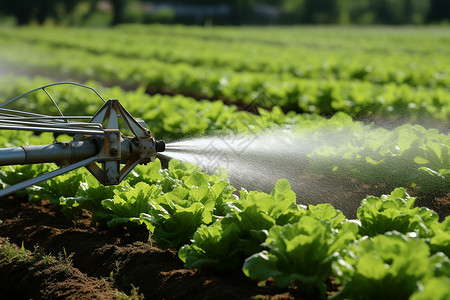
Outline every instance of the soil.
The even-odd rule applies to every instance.
[[[60,207],[52,205],[45,200],[37,204],[31,204],[24,200],[10,197],[0,199],[0,218],[3,222],[0,226],[0,245],[8,242],[32,250],[37,244],[41,250],[54,256],[65,252],[72,261],[69,272],[64,269],[68,266],[57,262],[46,264],[41,260],[26,262],[10,262],[5,259],[0,259],[0,299],[111,299],[117,297],[121,291],[130,295],[133,286],[139,288],[139,293],[149,299],[289,299],[299,298],[299,291],[292,288],[280,289],[272,285],[269,281],[263,284],[251,280],[244,276],[241,270],[235,270],[219,273],[206,270],[185,269],[175,250],[162,250],[148,243],[148,231],[141,229],[131,232],[125,228],[115,229],[100,228],[90,225],[90,216],[86,213],[74,222],[63,215]],[[329,279],[329,293],[336,293],[337,286]]]
[[[442,221],[448,216],[450,215],[450,192],[441,197],[437,197],[431,202],[431,206],[430,208],[437,212],[439,216],[441,222]]]

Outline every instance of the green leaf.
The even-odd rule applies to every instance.
[[[143,182],[140,182],[132,189],[125,191],[114,190],[114,194],[115,194],[113,199],[106,199],[101,202],[104,208],[109,210],[114,215],[120,217],[132,217],[139,218],[140,214],[144,212],[147,212],[149,207],[148,202],[152,199],[161,195],[161,189],[153,185],[151,186]]]
[[[379,235],[373,238],[364,238],[357,241],[344,253],[343,258],[338,260],[333,263],[333,268],[338,279],[344,286],[343,290],[333,298],[340,299],[407,299],[415,292],[419,290],[421,284],[433,276],[433,267],[434,263],[429,258],[430,250],[424,241],[413,239],[396,232],[392,232],[385,235]]]
[[[184,180],[184,183],[187,187],[192,188],[193,186],[197,187],[208,186],[208,182],[205,175],[207,175],[206,174],[198,172],[199,173],[194,173],[190,175],[187,179]]]
[[[148,211],[141,214],[141,220],[146,224],[148,229],[152,231],[152,237],[158,244],[161,248],[175,247],[179,247],[189,242],[197,228],[204,224],[208,224],[212,222],[212,214],[214,207],[214,201],[208,200],[203,203],[181,199],[179,196],[186,196],[187,189],[181,188],[176,188],[173,192],[164,194],[164,195],[150,199]]]
[[[361,222],[360,234],[367,235],[372,237],[390,231],[394,230],[405,234],[409,232],[414,232],[423,237],[427,237],[432,235],[432,225],[438,222],[438,217],[436,213],[426,208],[413,207],[415,197],[409,197],[404,188],[397,188],[389,195],[382,195],[380,198],[371,196],[363,200],[360,207],[357,211],[358,218]]]
[[[213,266],[219,269],[225,269],[238,264],[240,260],[239,249],[235,246],[238,239],[239,228],[236,224],[232,223],[226,225],[219,222],[207,227],[204,225],[200,226],[193,236],[192,244],[183,246],[179,251],[178,257],[185,263],[185,267],[190,268],[199,268],[207,266]]]
[[[269,259],[269,253],[264,250],[254,254],[248,258],[246,260],[243,266],[243,271],[246,276],[254,280],[261,281],[274,276],[280,276],[281,272],[277,270],[276,261],[275,259],[271,257]]]
[[[295,194],[291,189],[290,185],[288,181],[284,179],[281,179],[276,182],[275,186],[270,195],[276,199],[277,201],[281,201],[285,200],[287,201],[294,202],[294,204],[296,200],[296,196]]]
[[[288,224],[284,226],[274,226],[269,230],[269,234],[264,244],[267,249],[248,257],[245,261],[242,272],[252,279],[259,280],[264,280],[272,277],[277,285],[281,287],[286,287],[293,282],[300,286],[298,287],[311,297],[318,298],[325,298],[325,279],[331,275],[332,271],[331,267],[332,261],[337,259],[333,252],[343,250],[332,246],[338,241],[338,236],[328,221],[320,221],[308,216],[302,216],[299,221],[293,224]],[[349,235],[345,238],[347,243],[354,239],[354,235]]]
[[[409,300],[431,300],[429,299],[438,300],[445,300],[450,299],[450,278],[446,277],[440,277],[438,278],[433,278],[428,281],[424,284],[423,290],[417,292],[410,296]]]
[[[327,203],[322,204],[314,205],[309,205],[308,208],[306,215],[310,216],[318,220],[326,220],[330,221],[333,227],[337,228],[341,227],[342,223],[346,219],[344,214],[341,211],[337,210],[331,205]]]

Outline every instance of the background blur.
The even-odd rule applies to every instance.
[[[199,25],[262,25],[269,24],[273,25],[300,24],[364,24],[388,24],[392,25],[415,24],[450,24],[450,0],[279,0],[233,0],[229,1],[221,0],[165,0],[161,1],[129,0],[15,0],[15,1],[0,1],[0,23],[7,24],[27,25],[32,24],[49,25],[53,24],[71,26],[99,26],[114,25],[122,23],[153,23]]]

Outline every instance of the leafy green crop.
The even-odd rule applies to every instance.
[[[238,241],[240,229],[236,224],[225,224],[219,221],[214,223],[210,226],[201,225],[194,234],[191,245],[185,245],[181,247],[178,253],[179,258],[185,263],[185,267],[190,268],[201,268],[207,266],[213,266],[219,269],[226,269],[238,265],[242,259],[240,250],[236,246],[236,242]]]
[[[188,163],[182,163],[176,160],[171,160],[167,170],[162,170],[160,161],[158,159],[147,167],[137,168],[131,177],[127,181],[132,187],[122,191],[114,190],[114,196],[102,201],[103,209],[96,215],[107,220],[110,227],[122,223],[133,222],[139,224],[145,224],[149,230],[152,238],[162,248],[173,247],[177,248],[189,242],[197,228],[205,224],[209,224],[214,220],[223,216],[229,203],[235,200],[231,193],[235,190],[229,184],[225,174],[220,170],[211,176],[199,171],[198,166]]]
[[[131,177],[130,181],[142,180],[160,188],[160,193],[147,198],[149,206],[147,210],[140,210],[140,221],[145,224],[152,234],[152,238],[163,248],[171,247],[179,247],[188,242],[199,226],[211,223],[214,219],[224,215],[228,203],[236,200],[232,195],[234,188],[230,186],[225,174],[219,170],[210,176],[205,173],[199,172],[199,167],[193,164],[180,162],[176,160],[171,160],[167,170],[160,170],[161,164],[158,159],[146,169],[140,168],[135,171],[135,178]]]
[[[429,299],[438,300],[446,300],[450,298],[450,278],[446,277],[439,277],[437,278],[433,278],[424,284],[423,290],[415,293],[408,299],[412,300],[431,300]]]
[[[293,282],[299,285],[299,289],[307,295],[316,299],[324,299],[326,290],[325,279],[332,274],[332,262],[337,259],[338,252],[345,248],[347,244],[356,238],[357,226],[352,223],[346,223],[339,233],[333,229],[330,222],[317,220],[308,216],[302,216],[298,222],[281,226],[275,226],[270,229],[268,237],[262,246],[267,249],[253,255],[246,259],[243,268],[243,272],[252,279],[259,280],[265,280],[272,277],[278,286],[287,287]]]
[[[290,113],[285,114],[276,106],[270,112],[259,108],[259,115],[254,115],[247,112],[237,111],[235,106],[227,106],[220,102],[200,101],[180,96],[173,97],[157,95],[151,97],[142,89],[127,92],[120,88],[106,89],[95,83],[91,82],[102,94],[119,99],[132,114],[143,118],[157,138],[175,138],[192,134],[220,131],[221,132],[245,132],[249,129],[263,131],[271,128],[288,127],[294,137],[300,140],[306,139],[305,148],[309,169],[304,171],[339,177],[354,178],[373,185],[384,184],[389,188],[413,186],[418,194],[443,194],[450,189],[450,136],[441,133],[435,129],[426,129],[418,125],[405,124],[392,130],[380,128],[353,121],[349,114],[337,113],[328,119],[319,116]],[[92,114],[101,104],[100,100],[69,87],[60,87],[54,90],[56,100],[64,109],[64,113],[73,114]],[[1,79],[4,84],[0,90],[0,94],[10,98],[32,87],[48,81],[41,79],[35,81],[11,79]],[[29,103],[34,103],[33,112],[39,113],[49,105],[47,98],[30,95]],[[14,136],[5,136],[5,144],[9,138],[14,143]],[[33,144],[43,143],[34,137]]]
[[[114,197],[111,199],[106,199],[101,201],[102,206],[108,212],[103,212],[105,218],[110,219],[107,224],[112,227],[120,223],[134,222],[141,223],[139,217],[142,212],[146,212],[150,209],[150,205],[149,201],[154,198],[161,196],[161,188],[155,185],[149,185],[143,182],[139,182],[131,189],[122,191],[118,190],[114,190]]]
[[[264,38],[257,29],[249,27],[237,30],[231,27],[203,27],[193,28],[185,26],[174,26],[154,25],[150,26],[134,25],[122,25],[111,30],[99,29],[62,28],[54,27],[44,30],[31,27],[18,29],[6,28],[0,31],[0,37],[6,41],[26,41],[30,44],[47,45],[58,51],[70,49],[122,58],[137,58],[143,61],[158,61],[173,65],[182,63],[207,69],[218,68],[240,72],[267,73],[273,75],[291,75],[297,78],[329,78],[349,80],[355,79],[376,83],[405,83],[412,86],[445,86],[449,79],[445,76],[449,60],[448,55],[448,41],[442,38],[444,32],[431,28],[419,28],[414,32],[403,29],[390,29],[389,35],[385,35],[385,28],[368,28],[355,30],[350,28],[293,28],[266,28]],[[428,53],[431,49],[439,49],[434,55],[433,64],[428,63],[423,54]],[[403,39],[401,45],[396,44],[395,52],[391,50],[392,46],[399,38]],[[129,47],[123,47],[116,42],[118,38]],[[110,65],[106,68],[112,73],[115,69],[114,65]],[[143,78],[141,74],[134,74],[133,79]],[[355,38],[359,43],[356,50],[354,46]],[[308,55],[308,60],[296,59]],[[151,43],[145,38],[152,35]],[[67,38],[69,31],[72,39]],[[177,38],[173,39],[174,33]]]
[[[246,257],[261,250],[261,244],[266,239],[269,229],[275,225],[283,225],[295,222],[306,211],[296,204],[295,194],[290,189],[289,183],[285,180],[279,180],[270,195],[260,192],[251,192],[241,191],[240,201],[230,203],[229,213],[211,226],[207,227],[203,226],[194,234],[192,244],[183,246],[179,252],[179,258],[185,262],[186,267],[194,267],[213,266],[221,269],[232,268],[238,264]]]
[[[327,114],[339,111],[344,111],[353,115],[368,114],[421,117],[426,116],[446,121],[450,115],[449,94],[445,89],[449,84],[448,67],[448,52],[442,45],[442,40],[422,35],[415,40],[428,38],[432,44],[442,49],[437,53],[433,49],[436,62],[433,66],[416,51],[417,44],[410,44],[401,55],[394,51],[379,51],[379,44],[364,53],[359,46],[356,53],[352,44],[345,43],[344,47],[325,47],[317,54],[319,47],[313,50],[300,42],[294,36],[282,42],[292,44],[282,51],[271,43],[260,43],[229,52],[231,47],[220,39],[212,43],[182,34],[187,43],[175,43],[169,32],[163,31],[168,35],[148,43],[142,30],[127,33],[127,29],[106,31],[102,30],[101,34],[109,42],[99,43],[98,37],[68,41],[66,32],[56,28],[35,34],[34,29],[10,30],[0,30],[0,43],[9,47],[0,47],[2,63],[21,69],[44,71],[83,78],[92,78],[105,83],[116,83],[128,87],[143,86],[151,92],[171,93],[192,95],[198,98],[213,99],[223,98],[238,103],[253,103],[259,94],[271,99],[268,109],[273,103],[288,110]],[[113,46],[118,36],[125,41],[136,35],[142,36],[141,46],[135,45],[137,39],[130,40],[130,47]],[[194,114],[182,121],[192,128],[204,126],[205,122],[195,122]],[[72,34],[82,37],[93,35],[84,30],[71,30]],[[297,60],[300,52],[309,58],[306,62]],[[143,48],[152,50],[153,55],[143,54]],[[316,37],[311,44],[327,42]],[[39,55],[38,61],[30,54]],[[376,40],[385,39],[381,34]],[[204,55],[208,48],[210,54]]]
[[[131,189],[130,185],[126,181],[117,186],[104,186],[100,183],[90,174],[86,171],[82,171],[82,177],[78,182],[79,175],[72,175],[73,177],[65,182],[72,182],[73,184],[72,189],[75,188],[76,192],[71,195],[65,196],[61,194],[59,201],[63,208],[63,212],[69,217],[73,218],[84,209],[92,212],[92,222],[103,222],[109,220],[108,214],[103,211],[102,201],[106,199],[112,199],[116,191],[125,191]],[[74,174],[73,172],[68,174]]]
[[[431,252],[434,253],[441,252],[445,253],[450,258],[450,216],[447,216],[442,223],[438,223],[432,224],[431,228],[433,232],[432,237],[426,240],[429,242]]]
[[[442,265],[442,259],[448,260],[447,256],[438,258],[430,257],[430,249],[424,241],[411,238],[395,232],[370,238],[366,237],[355,242],[348,250],[345,255],[334,264],[335,273],[337,277],[344,286],[343,290],[332,299],[407,299],[415,292],[420,290],[423,284],[434,276],[434,269]]]
[[[214,201],[202,198],[203,194],[209,189],[205,186],[189,190],[182,187],[177,187],[172,191],[150,201],[149,206],[148,213],[141,213],[141,219],[147,226],[147,227],[153,234],[152,238],[163,248],[171,246],[178,248],[188,242],[199,226],[212,223],[212,214],[214,206]],[[194,173],[201,175],[202,173]]]
[[[56,205],[60,203],[60,197],[74,197],[80,187],[81,181],[82,183],[83,174],[75,171],[55,177],[42,183],[38,186],[33,186],[28,189],[28,193],[31,198],[37,200],[44,199],[48,199],[51,203]],[[34,175],[40,175],[40,171],[39,174]]]
[[[341,211],[337,210],[331,205],[327,203],[315,205],[309,205],[306,214],[308,216],[310,216],[317,220],[325,220],[329,222],[333,228],[340,229],[345,222],[346,218],[344,214]]]
[[[446,193],[450,188],[450,144],[449,135],[441,134],[435,129],[426,129],[418,125],[405,124],[391,131],[380,128],[368,129],[349,125],[342,142],[335,144],[327,144],[321,145],[315,149],[308,155],[311,159],[311,167],[318,172],[329,174],[333,176],[342,176],[356,178],[370,184],[378,184],[382,183],[392,188],[409,185],[417,188],[419,193]]]
[[[45,165],[42,164],[38,165],[19,165],[4,167],[0,169],[0,188],[6,188],[13,185],[20,183],[24,181],[38,176],[39,175],[46,173],[55,169],[55,165]],[[29,195],[26,190],[21,190],[15,193],[20,197]]]
[[[361,222],[360,234],[372,237],[390,231],[394,230],[405,234],[409,232],[415,232],[424,238],[432,235],[431,225],[438,222],[438,215],[432,210],[426,208],[412,207],[416,198],[409,196],[404,188],[397,188],[389,195],[384,195],[379,198],[372,196],[368,197],[362,201],[361,206],[357,212],[358,218]]]
[[[260,251],[265,247],[261,245],[267,237],[270,229],[274,226],[282,226],[288,224],[294,224],[303,216],[326,222],[332,228],[341,228],[345,218],[341,212],[336,210],[329,204],[310,205],[308,210],[296,204],[295,196],[286,180],[279,180],[270,195],[259,192],[251,192],[241,191],[240,200],[230,203],[228,214],[209,226],[201,225],[194,234],[192,244],[183,246],[179,252],[180,259],[184,261],[186,267],[196,268],[207,267],[214,267],[218,269],[228,269],[239,265],[248,256]],[[351,226],[356,230],[356,225],[344,225]]]

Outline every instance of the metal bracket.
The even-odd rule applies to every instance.
[[[104,124],[104,135],[103,146],[97,156],[96,162],[100,162],[103,166],[99,166],[95,162],[86,166],[90,173],[94,176],[104,185],[114,185],[121,182],[137,164],[154,160],[156,155],[155,146],[155,141],[151,136],[151,132],[132,117],[132,116],[120,103],[117,99],[110,99],[102,106],[88,123],[93,123]],[[122,118],[125,127],[134,134],[133,140],[130,144],[131,149],[126,149],[131,153],[124,167],[120,170],[121,156],[122,151],[121,146],[122,137],[120,132],[118,118]],[[73,140],[86,139],[85,135],[76,135]]]

